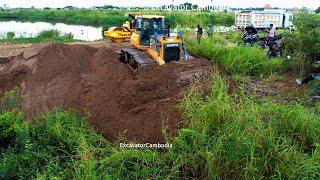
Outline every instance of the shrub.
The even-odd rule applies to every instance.
[[[9,39],[13,39],[15,37],[15,33],[13,32],[7,32],[7,38]]]
[[[46,30],[39,32],[39,33],[37,37],[40,38],[53,38],[51,39],[55,38],[58,38],[60,34],[61,33],[57,30]]]
[[[24,146],[27,141],[29,137],[29,130],[27,124],[22,120],[23,116],[23,113],[19,112],[6,112],[8,113],[1,114],[0,117],[0,145],[1,149],[3,148],[7,148],[10,146],[19,149]],[[0,156],[1,158],[1,153]]]
[[[286,43],[286,49],[289,50],[289,54],[292,54],[300,63],[299,68],[302,75],[306,75],[310,73],[312,69],[312,65],[314,62],[319,60],[320,56],[320,15],[314,14],[304,12],[299,14],[295,15],[294,23],[297,27],[294,33],[288,34],[286,35],[288,36],[285,41]]]
[[[74,36],[73,33],[70,32],[63,35],[65,36],[62,37],[69,39],[73,39]]]
[[[4,112],[13,108],[18,107],[19,102],[21,98],[20,94],[20,90],[19,87],[14,87],[12,90],[6,91],[5,92],[2,98],[1,97],[1,101],[0,108],[1,112]]]

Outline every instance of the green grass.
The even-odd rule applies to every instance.
[[[217,26],[217,25],[230,26],[234,25],[234,14],[232,13],[222,13],[202,12],[192,12],[184,11],[178,12],[180,11],[173,12],[159,11],[161,12],[156,12],[154,13],[165,15],[166,17],[166,24],[168,24],[172,26],[172,27],[176,27],[176,25],[181,25],[181,27],[184,27],[195,28],[198,24],[205,28],[210,24]],[[152,13],[154,12],[149,12]]]
[[[313,108],[304,106],[298,103],[282,104],[276,103],[271,99],[260,99],[243,91],[244,87],[239,85],[232,95],[228,93],[228,86],[225,79],[218,72],[214,72],[207,83],[200,83],[189,88],[179,106],[186,119],[186,126],[178,132],[176,137],[168,137],[168,141],[173,144],[169,150],[143,149],[119,149],[119,142],[111,143],[107,141],[92,128],[77,112],[56,110],[48,112],[33,119],[24,119],[23,112],[13,109],[11,105],[19,105],[18,88],[6,93],[1,102],[0,125],[0,179],[151,179],[301,179],[320,179],[320,136],[319,105]],[[215,35],[212,39],[204,38],[199,46],[191,40],[187,40],[188,49],[193,53],[206,57],[212,61],[219,64],[224,71],[233,76],[244,77],[256,77],[262,75],[268,75],[274,72],[284,72],[289,65],[281,59],[268,59],[265,52],[255,47],[248,47],[236,46],[239,36],[234,34],[230,34],[225,37]]]
[[[308,178],[315,179],[319,178],[319,174],[320,162],[318,156],[319,151],[318,149],[320,138],[319,133],[319,128],[320,124],[317,112],[299,105],[282,105],[273,103],[269,100],[265,100],[261,102],[255,100],[255,98],[245,95],[238,95],[234,97],[227,94],[227,86],[224,80],[218,75],[214,75],[212,81],[211,94],[204,99],[195,91],[190,94],[182,104],[186,109],[186,113],[190,119],[190,128],[195,130],[199,136],[206,140],[206,146],[197,151],[203,152],[202,158],[207,160],[205,164],[214,177],[224,178],[251,179],[269,178],[284,179]],[[198,144],[198,139],[193,141]]]
[[[6,42],[13,43],[30,43],[47,42],[62,42],[60,43],[67,42],[74,42],[79,40],[77,40],[71,39],[59,37],[57,38],[41,38],[35,37],[37,38],[22,38],[6,39],[0,39],[1,44],[2,43]]]
[[[11,110],[11,109],[19,107],[19,104],[21,100],[20,92],[20,88],[16,86],[17,87],[15,87],[9,91],[6,91],[1,99],[0,104],[0,112],[5,112]]]
[[[188,126],[180,130],[177,137],[169,139],[173,147],[166,151],[160,151],[149,149],[120,149],[118,143],[110,144],[100,135],[96,134],[92,128],[75,112],[56,110],[31,121],[23,121],[23,113],[16,110],[0,114],[1,143],[0,150],[0,178],[4,179],[13,178],[29,179],[34,178],[46,179],[51,178],[74,179],[102,179],[106,178],[117,179],[150,179],[165,178],[176,179],[191,178],[254,179],[269,178],[278,179],[319,179],[320,165],[319,151],[320,135],[320,121],[318,121],[318,112],[312,109],[306,108],[298,104],[284,105],[274,103],[269,100],[258,101],[253,97],[241,94],[241,89],[236,96],[227,94],[228,87],[224,79],[219,74],[212,74],[209,95],[203,96],[201,87],[193,87],[186,95],[180,106],[188,119]]]
[[[202,39],[200,44],[196,43],[191,39],[186,39],[187,47],[192,53],[205,57],[210,60],[219,64],[221,68],[231,75],[250,76],[255,76],[268,75],[273,72],[285,72],[290,66],[290,62],[285,62],[282,58],[277,58],[269,59],[266,52],[257,47],[247,47],[238,45],[225,38],[228,38],[236,42],[239,41],[237,36],[235,32],[234,35],[227,34],[226,37],[222,36],[216,34],[211,38],[206,37]]]
[[[10,39],[11,39],[15,37],[15,33],[13,32],[8,32],[7,34],[7,38]]]
[[[0,19],[5,20],[16,20],[36,22],[38,21],[53,22],[60,22],[70,24],[76,24],[96,26],[120,26],[126,18],[125,16],[125,12],[121,10],[110,11],[92,10],[45,10],[47,11],[39,10],[25,10],[21,11],[0,11]]]
[[[37,37],[33,37],[27,38],[21,37],[17,38],[9,37],[2,39],[0,39],[0,43],[8,42],[11,43],[29,43],[48,42],[58,42],[62,43],[67,42],[73,42],[78,41],[80,40],[73,39],[73,35],[72,33],[68,33],[63,35],[57,30],[53,30],[46,30],[39,32],[38,36]]]
[[[237,44],[242,41],[241,34],[237,32],[227,32],[226,34],[226,38],[225,36],[226,40],[227,40],[233,43],[237,43]]]
[[[46,178],[62,177],[67,178],[75,177],[82,178],[87,174],[91,177],[98,176],[100,174],[94,174],[94,167],[96,160],[94,157],[98,155],[101,157],[107,156],[112,150],[101,136],[96,134],[78,115],[70,112],[61,112],[57,110],[52,114],[47,114],[32,126],[30,125],[31,121],[22,121],[23,113],[14,111],[5,113],[0,116],[1,122],[1,129],[5,129],[5,144],[1,146],[1,151],[0,174],[1,179],[16,178],[26,179],[39,177]]]
[[[44,30],[46,31],[41,31],[37,37],[40,38],[58,38],[60,36],[60,32],[57,30]]]
[[[23,11],[0,11],[0,20],[10,20],[29,21],[34,22],[38,21],[53,22],[58,22],[70,24],[76,24],[96,26],[102,26],[106,29],[113,26],[121,26],[124,21],[129,18],[124,16],[131,11],[119,10],[44,10],[25,10]],[[198,12],[178,12],[160,11],[142,10],[141,13],[148,14],[153,14],[164,15],[167,16],[165,20],[167,25],[171,25],[171,27],[176,27],[176,25],[180,25],[183,27],[196,27],[198,23],[206,28],[209,24],[220,25],[224,25],[228,26],[233,25],[234,21],[234,15],[231,13],[220,13]]]

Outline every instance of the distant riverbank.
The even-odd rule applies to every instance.
[[[85,25],[99,27],[103,27],[106,29],[112,26],[121,26],[123,22],[127,19],[126,14],[131,12],[130,11],[120,10],[22,10],[20,11],[0,11],[0,20],[14,20],[36,22],[42,21],[43,22],[52,22],[57,23],[57,22],[69,24]],[[222,13],[206,12],[175,11],[160,11],[144,10],[139,13],[148,14],[155,14],[162,15],[166,16],[166,24],[172,27],[176,27],[177,25],[181,25],[181,27],[195,27],[199,24],[205,28],[208,24],[230,26],[234,24],[234,14],[221,12]]]
[[[102,32],[102,27],[87,26],[81,25],[70,25],[63,23],[55,23],[55,24],[44,22],[23,22],[11,20],[12,21],[0,21],[0,39],[7,38],[7,33],[10,32],[14,33],[16,39],[17,38],[34,38],[38,36],[41,31],[56,30],[62,35],[67,34],[72,34],[74,39],[77,39],[85,41],[91,41],[103,39]]]
[[[28,43],[47,42],[72,42],[79,41],[81,40],[74,39],[74,37],[72,33],[66,33],[64,34],[60,32],[57,30],[46,30],[39,32],[39,34],[37,36],[33,37],[16,37],[16,34],[13,32],[8,32],[5,38],[0,39],[0,43],[7,43],[5,42],[12,43]]]

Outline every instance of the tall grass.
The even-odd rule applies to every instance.
[[[186,98],[182,106],[186,108],[186,113],[191,120],[190,128],[193,129],[193,135],[199,136],[193,140],[193,143],[199,143],[199,138],[204,139],[205,145],[197,151],[202,153],[199,162],[206,160],[203,165],[211,176],[217,178],[257,179],[266,178],[286,179],[307,178],[316,179],[320,177],[320,162],[318,157],[319,153],[319,144],[320,138],[319,131],[320,123],[318,120],[318,114],[312,110],[303,107],[299,105],[292,106],[275,104],[268,100],[261,102],[255,101],[254,97],[240,96],[233,97],[227,94],[227,85],[223,79],[218,75],[214,75],[212,81],[211,94],[204,99],[196,92],[191,93],[191,97]]]
[[[177,25],[181,25],[181,27],[195,28],[197,25],[201,25],[202,27],[206,27],[210,24],[215,25],[232,26],[234,23],[234,14],[232,13],[227,13],[199,12],[190,12],[186,11],[170,12],[163,11],[159,12],[155,12],[161,14],[166,15],[166,24],[168,24],[174,27]]]
[[[52,178],[56,177],[65,178],[77,178],[82,179],[84,178],[91,179],[95,177],[100,177],[100,174],[96,174],[95,170],[99,168],[96,157],[107,157],[112,149],[101,136],[96,134],[78,115],[70,112],[61,112],[57,110],[52,114],[45,115],[42,120],[34,124],[34,126],[30,126],[30,121],[22,121],[23,113],[14,111],[5,113],[0,116],[1,124],[0,126],[4,133],[1,137],[5,137],[5,146],[1,145],[0,179],[12,179],[21,178],[25,179],[34,178]]]
[[[59,22],[71,24],[76,24],[96,26],[102,26],[106,29],[112,26],[121,26],[124,21],[129,18],[124,15],[132,11],[122,10],[44,10],[26,10],[22,11],[0,11],[0,19],[3,20],[36,21]],[[167,25],[174,27],[177,25],[181,25],[183,27],[195,27],[199,24],[206,27],[210,24],[219,25],[223,25],[228,26],[233,25],[234,21],[234,15],[231,13],[221,13],[199,12],[178,12],[160,11],[142,10],[141,13],[146,14],[153,14],[164,15],[166,16],[165,20]]]
[[[288,63],[279,58],[269,59],[266,52],[257,47],[251,47],[239,46],[234,43],[230,43],[225,37],[216,34],[213,38],[208,38],[206,37],[202,39],[200,44],[195,42],[191,39],[187,39],[187,46],[190,51],[194,54],[200,55],[212,61],[216,62],[228,73],[232,75],[249,76],[254,76],[267,75],[273,72],[282,72],[286,70]]]
[[[60,22],[70,24],[76,24],[96,26],[111,26],[115,25],[117,26],[122,25],[122,22],[126,19],[124,11],[107,11],[95,10],[97,11],[91,10],[45,10],[47,11],[39,10],[25,10],[21,11],[0,11],[0,19],[5,20],[12,20],[29,21],[33,22],[37,21],[56,22]]]
[[[269,100],[257,101],[254,97],[246,96],[241,93],[233,96],[227,93],[228,85],[220,75],[215,73],[208,88],[210,93],[204,96],[202,87],[194,87],[187,93],[180,106],[184,111],[189,123],[176,137],[169,139],[172,144],[172,148],[165,151],[159,151],[152,149],[120,149],[118,143],[111,144],[98,134],[76,113],[57,110],[32,121],[23,121],[23,113],[16,111],[7,112],[0,115],[1,142],[0,151],[0,179],[28,179],[32,178],[47,179],[51,178],[76,179],[155,179],[163,178],[176,179],[198,178],[203,179],[320,179],[320,163],[319,153],[320,133],[320,124],[317,111],[303,107],[298,104],[290,105],[282,105],[274,103]]]

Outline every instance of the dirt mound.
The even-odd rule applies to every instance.
[[[182,119],[179,111],[175,106],[180,100],[179,93],[188,86],[192,77],[208,75],[212,67],[209,62],[201,59],[195,59],[190,63],[172,63],[161,66],[151,66],[138,70],[137,77],[131,67],[120,62],[114,48],[95,48],[84,45],[46,44],[35,44],[24,51],[21,55],[11,58],[1,60],[4,65],[0,69],[0,75],[1,91],[7,90],[17,85],[21,86],[23,100],[22,105],[28,117],[35,115],[44,110],[59,107],[63,109],[76,109],[86,116],[89,123],[108,139],[113,140],[120,135],[132,140],[146,142],[163,142],[162,131],[163,126],[167,127],[171,132],[175,129],[180,127]]]

